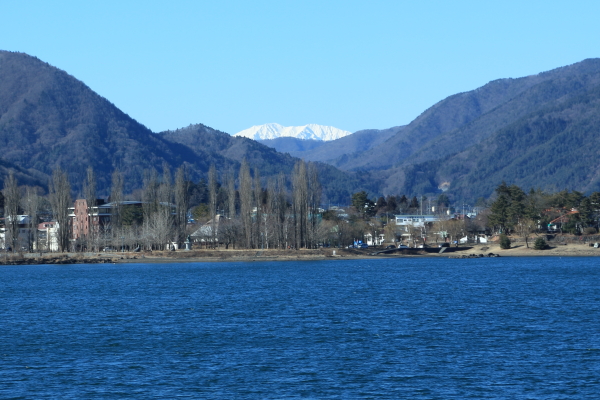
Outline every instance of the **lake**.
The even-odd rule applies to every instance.
[[[344,261],[23,266],[0,266],[0,398],[63,399],[181,398],[266,399],[298,398],[467,399],[552,399],[597,398],[600,392],[600,258],[528,258],[352,260]]]

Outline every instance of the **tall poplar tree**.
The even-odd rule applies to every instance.
[[[177,171],[175,183],[175,201],[177,217],[176,219],[177,235],[177,241],[180,243],[185,240],[186,229],[187,225],[187,212],[189,207],[190,197],[190,193],[189,189],[190,183],[185,165],[181,165]]]
[[[307,234],[308,202],[308,179],[305,161],[299,160],[294,167],[292,178],[292,185],[293,209],[295,233],[295,248],[306,247]]]
[[[87,170],[86,180],[84,184],[84,196],[86,200],[87,208],[87,213],[89,217],[88,226],[88,236],[87,240],[92,250],[98,250],[99,226],[94,222],[99,222],[99,216],[97,212],[97,186],[95,173],[91,165]]]
[[[68,178],[67,173],[59,167],[53,171],[52,178],[50,182],[50,201],[54,217],[58,225],[57,230],[57,241],[60,253],[68,250],[70,229],[69,225],[68,208],[72,205],[71,196],[71,187]]]
[[[11,169],[7,177],[4,182],[4,186],[3,193],[5,201],[4,207],[5,223],[6,230],[5,235],[5,248],[10,247],[13,252],[17,251],[19,229],[18,228],[18,214],[20,202],[20,194],[17,181],[14,175],[14,171]]]
[[[309,239],[309,246],[312,248],[316,247],[318,239],[317,234],[318,222],[319,224],[318,215],[319,215],[318,210],[320,206],[322,191],[316,166],[314,163],[308,163],[307,171],[308,183],[308,194],[307,198],[308,202],[308,227],[307,231]]]
[[[23,207],[25,214],[29,216],[28,250],[32,251],[34,249],[39,249],[37,229],[38,215],[41,203],[41,199],[34,187],[26,187],[25,196],[22,201]]]
[[[235,178],[233,170],[230,170],[227,181],[227,186],[228,208],[228,217],[233,220],[236,216],[236,197],[235,182]]]
[[[122,222],[123,193],[123,175],[117,167],[113,172],[112,176],[111,189],[110,199],[113,204],[111,211],[111,223],[113,231],[114,232],[121,228]]]
[[[217,225],[217,194],[218,196],[217,190],[218,190],[216,169],[214,165],[215,164],[211,164],[208,175],[209,197],[209,210],[211,218],[211,244],[214,249],[216,243],[217,237],[216,233]]]
[[[240,213],[244,235],[246,242],[246,247],[251,249],[252,237],[252,181],[248,164],[245,157],[241,163],[239,176],[240,182],[240,188],[239,192],[240,196]]]

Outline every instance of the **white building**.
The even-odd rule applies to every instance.
[[[31,219],[29,215],[17,215],[17,225],[16,229],[17,233],[17,241],[15,245],[16,251],[24,250],[29,248],[29,243],[34,239],[30,233],[31,232],[30,223]],[[0,248],[5,249],[12,248],[10,243],[6,243],[6,228],[2,228],[0,231]],[[10,216],[7,216],[5,222],[8,223],[10,222]]]
[[[440,220],[439,216],[431,215],[395,215],[395,222],[397,226],[405,227],[407,230],[412,227],[419,228],[424,227],[426,223],[432,223]]]
[[[378,246],[382,244],[385,240],[385,236],[383,232],[382,233],[378,233],[376,237],[373,237],[372,233],[366,233],[364,236],[364,242],[369,246]]]

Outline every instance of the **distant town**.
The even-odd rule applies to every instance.
[[[176,171],[174,182],[167,169],[160,175],[155,171],[147,171],[145,183],[138,200],[126,199],[122,191],[122,177],[117,169],[112,176],[113,186],[108,200],[97,198],[94,171],[90,168],[83,186],[88,197],[71,200],[70,184],[66,174],[59,169],[54,172],[50,193],[46,196],[39,195],[34,187],[19,186],[12,172],[5,181],[3,192],[3,217],[0,221],[0,248],[6,253],[63,252],[143,252],[157,250],[184,251],[194,249],[239,249],[396,248],[424,248],[486,243],[501,240],[522,240],[528,248],[533,238],[546,241],[547,235],[565,234],[583,238],[597,235],[600,218],[600,192],[595,192],[588,196],[576,191],[564,191],[552,194],[531,190],[528,194],[516,185],[499,184],[492,199],[474,204],[452,204],[444,193],[433,199],[425,197],[390,196],[370,198],[365,191],[354,193],[346,205],[322,205],[319,178],[314,164],[298,161],[291,176],[268,180],[266,187],[257,172],[244,162],[237,175],[226,175],[223,181],[218,180],[215,166],[210,167],[208,180],[200,182],[204,195],[195,197],[184,167]],[[537,239],[535,246],[545,246]]]

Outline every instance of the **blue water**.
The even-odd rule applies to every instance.
[[[418,259],[300,262],[22,266],[0,267],[0,398],[61,399],[181,398],[264,399],[298,398],[467,399],[591,399],[600,397],[600,270],[597,258],[497,258],[468,260]]]

